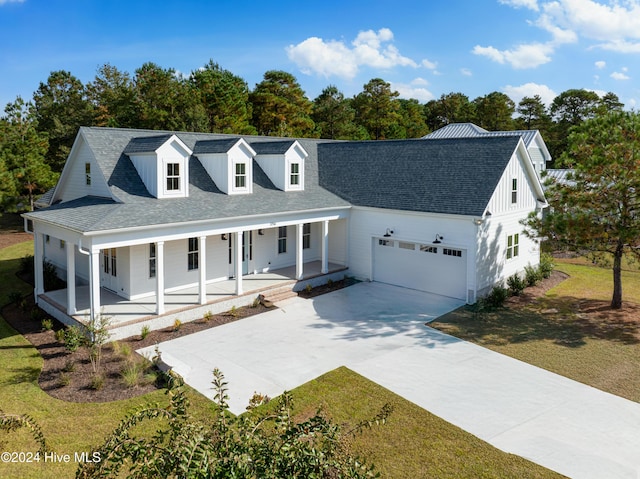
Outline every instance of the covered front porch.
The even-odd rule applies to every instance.
[[[347,269],[344,265],[333,263],[326,264],[327,272],[323,273],[323,261],[311,261],[304,264],[302,278],[298,279],[298,269],[295,265],[266,272],[242,276],[243,294],[237,295],[237,279],[231,279],[206,283],[206,300],[202,301],[200,286],[196,285],[164,292],[164,313],[157,314],[157,298],[155,294],[132,300],[128,300],[104,288],[100,288],[100,315],[109,318],[109,327],[112,339],[118,339],[138,334],[146,324],[151,330],[160,329],[173,325],[176,319],[186,322],[200,318],[209,311],[213,314],[226,311],[232,308],[249,305],[261,294],[267,296],[285,291],[298,291],[304,289],[308,283],[314,286],[326,283],[330,279],[335,281],[344,277]],[[87,323],[91,316],[90,285],[77,285],[75,289],[76,314],[68,315],[68,289],[62,289],[39,294],[39,303],[40,307],[65,324]]]

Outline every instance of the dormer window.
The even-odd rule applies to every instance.
[[[246,163],[236,163],[235,168],[235,189],[242,189],[246,188]]]
[[[300,164],[298,163],[291,163],[290,168],[290,185],[293,186],[299,186],[300,184]]]
[[[167,163],[167,174],[166,179],[167,191],[180,191],[180,172],[179,163]]]
[[[91,186],[91,165],[88,161],[86,164],[85,162],[85,182],[87,186]]]

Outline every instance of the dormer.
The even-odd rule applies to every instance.
[[[304,190],[304,164],[308,154],[297,140],[286,140],[284,141],[266,141],[255,142],[251,144],[256,152],[255,158],[257,162],[274,185],[279,189],[285,191],[300,191]]]
[[[198,141],[194,147],[194,154],[198,159],[218,188],[223,192],[230,195],[243,194],[250,194],[253,190],[253,157],[256,151],[242,138],[208,140]]]
[[[188,197],[189,173],[189,158],[193,152],[175,135],[168,134],[157,136],[141,137],[132,139],[123,152],[129,157],[150,194],[157,198],[177,198]]]

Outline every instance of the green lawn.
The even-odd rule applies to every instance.
[[[353,447],[356,452],[375,464],[386,478],[421,477],[456,478],[556,478],[561,476],[518,457],[501,452],[484,442],[345,368],[340,368],[296,389],[293,394],[297,412],[303,416],[314,412],[321,404],[335,421],[354,423],[374,416],[385,402],[393,404],[395,409],[387,424],[365,432],[354,440]],[[168,403],[162,390],[136,399],[97,404],[80,404],[64,402],[50,397],[38,387],[37,380],[43,361],[36,350],[0,318],[0,406],[6,413],[30,415],[40,424],[51,448],[60,455],[88,451],[91,446],[99,444],[127,412],[147,403]],[[26,293],[31,289],[18,283],[14,274],[23,255],[30,252],[31,243],[23,243],[0,251],[0,303],[7,303],[8,292],[17,289]],[[41,478],[60,478],[73,477],[76,464],[42,463],[17,465],[0,463],[0,477]],[[34,451],[36,446],[25,430],[13,434],[0,433],[0,451]],[[208,417],[211,403],[202,396],[187,387],[194,415],[201,419]]]
[[[432,326],[453,335],[614,394],[640,402],[640,326],[636,323],[625,322],[620,315],[605,308],[594,300],[604,301],[605,306],[610,299],[612,288],[611,270],[571,261],[558,263],[557,269],[571,275],[568,279],[552,289],[542,298],[530,305],[504,308],[476,317],[470,308],[461,308],[439,319]],[[640,317],[640,272],[623,271],[623,291],[626,313]],[[590,310],[598,317],[583,313]],[[579,304],[583,312],[578,311]]]

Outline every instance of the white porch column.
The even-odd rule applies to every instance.
[[[92,249],[90,257],[90,320],[92,323],[96,320],[101,308],[100,301],[100,250],[95,251]]]
[[[35,286],[34,291],[36,303],[37,301],[38,295],[44,293],[44,277],[43,272],[44,250],[44,235],[38,232],[34,232],[34,278]]]
[[[321,269],[322,274],[328,274],[328,235],[329,221],[325,219],[322,223],[321,261],[322,262]]]
[[[67,314],[70,316],[76,314],[76,295],[75,272],[75,245],[69,241],[65,243],[66,252],[67,274],[66,281],[67,279]]]
[[[206,284],[206,237],[202,235],[199,239],[199,256],[198,260],[199,272],[199,303],[202,305],[207,303]]]
[[[165,313],[164,292],[164,242],[159,240],[156,244],[156,314],[161,315]]]
[[[240,232],[234,233],[235,239],[235,263],[234,267],[235,271],[236,289],[235,294],[239,295],[243,294],[242,277],[242,267],[243,257],[242,253],[243,239],[243,231],[238,231]]]
[[[296,279],[301,280],[303,276],[303,224],[301,223],[296,225]]]

